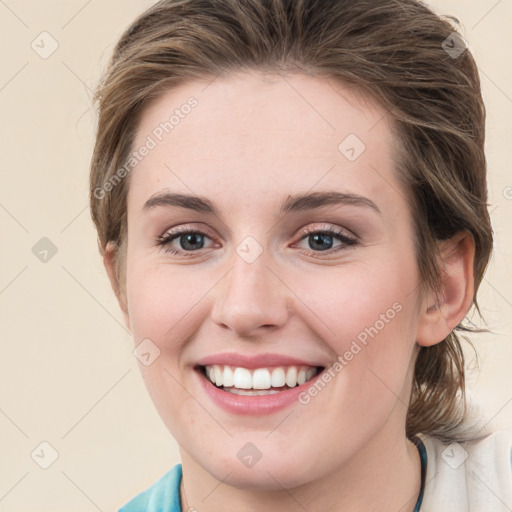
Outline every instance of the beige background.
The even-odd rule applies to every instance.
[[[0,306],[2,341],[0,361],[0,512],[43,511],[112,511],[154,481],[179,460],[176,444],[161,422],[145,390],[119,310],[102,268],[87,205],[88,165],[92,149],[95,115],[91,106],[91,93],[117,39],[126,25],[153,1],[89,0],[46,1],[0,0],[1,66],[0,70],[1,158],[0,219],[2,247],[0,254]],[[512,72],[511,0],[437,0],[431,3],[441,13],[458,15],[481,70],[483,89],[488,109],[488,148],[490,205],[496,237],[496,250],[481,291],[481,306],[492,334],[473,337],[481,355],[482,371],[471,376],[470,385],[483,405],[489,430],[512,425],[512,340],[512,175],[509,168],[512,160]],[[42,237],[50,238],[58,252],[43,263],[31,251]],[[60,456],[47,470],[39,466],[50,461],[51,449],[39,444],[46,440]],[[31,47],[32,41],[39,52],[49,51],[55,39],[59,48],[45,60]]]

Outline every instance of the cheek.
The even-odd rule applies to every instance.
[[[328,279],[301,278],[301,287],[297,293],[317,316],[314,325],[318,328],[317,332],[338,357],[338,364],[332,369],[340,396],[337,401],[342,409],[364,412],[381,410],[382,416],[406,390],[408,383],[407,378],[413,353],[417,320],[416,292],[415,287],[418,278],[414,257],[398,259],[396,255],[387,259],[383,258],[372,265],[354,265],[348,270],[340,268],[337,275],[330,274]]]
[[[197,421],[197,404],[185,390],[180,356],[183,348],[197,331],[198,326],[197,315],[204,315],[202,300],[211,287],[204,278],[200,279],[197,272],[182,268],[174,269],[165,265],[152,265],[140,259],[127,267],[127,284],[128,306],[134,344],[138,345],[143,340],[150,340],[159,355],[148,365],[138,364],[146,387],[162,419],[169,429],[179,438],[183,424],[198,431],[208,426],[208,422]]]
[[[384,361],[393,356],[414,333],[414,311],[410,304],[414,296],[414,285],[417,281],[416,263],[412,256],[399,258],[396,254],[381,254],[381,259],[373,258],[371,264],[355,262],[345,266],[317,269],[307,272],[283,268],[281,273],[284,280],[294,284],[295,308],[299,321],[306,323],[339,356],[352,349],[354,341],[362,347],[367,348],[365,356],[357,359],[376,358],[373,354],[378,351],[378,361]],[[132,258],[135,263],[128,261],[127,274],[128,307],[135,344],[148,337],[166,355],[175,356],[207,319],[212,306],[209,295],[222,276],[222,272],[190,265],[176,266],[150,263]],[[178,364],[178,357],[173,357],[174,364]]]
[[[372,339],[381,333],[395,334],[399,338],[403,339],[403,335],[413,327],[414,308],[411,303],[416,296],[415,287],[417,280],[416,265],[412,259],[403,258],[399,260],[391,257],[387,259],[382,258],[369,264],[361,263],[329,270],[330,272],[311,274],[304,273],[292,282],[297,283],[294,290],[297,295],[315,314],[317,318],[316,324],[324,326],[325,339],[332,339],[338,354],[347,348],[351,341],[357,339],[364,344],[364,340]]]
[[[149,338],[163,351],[176,350],[180,347],[171,341],[182,342],[186,332],[192,327],[191,323],[201,309],[202,301],[207,295],[213,284],[209,280],[208,273],[194,272],[191,266],[185,269],[181,268],[175,269],[163,264],[152,266],[140,261],[139,265],[128,266],[127,283],[128,307],[133,334],[136,342],[140,337]]]

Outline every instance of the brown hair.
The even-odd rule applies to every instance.
[[[125,168],[141,113],[150,101],[179,83],[250,69],[280,72],[293,72],[335,78],[373,98],[390,114],[400,148],[397,170],[406,187],[415,224],[415,242],[418,263],[424,289],[437,289],[439,281],[438,241],[445,240],[462,231],[470,232],[475,242],[475,304],[478,310],[476,294],[492,251],[492,230],[487,209],[486,166],[484,151],[485,112],[476,64],[449,20],[441,18],[418,0],[162,0],[142,14],[121,36],[96,96],[99,107],[98,131],[91,165],[90,202],[92,217],[98,231],[100,251],[105,251],[107,244],[116,244],[118,251],[117,268],[121,295],[124,283],[124,257],[127,232],[126,203],[129,179]],[[464,354],[455,330],[442,342],[431,347],[421,347],[417,358],[406,427],[409,439],[420,432],[446,439],[453,437],[465,414],[464,373]],[[459,324],[456,331],[470,330]]]

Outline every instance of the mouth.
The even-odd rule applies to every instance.
[[[324,370],[324,367],[296,365],[254,368],[236,367],[228,365],[221,365],[215,364],[211,365],[198,366],[197,369],[207,381],[219,390],[239,396],[252,396],[275,395],[288,391],[308,383]]]

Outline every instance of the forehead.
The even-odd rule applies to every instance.
[[[355,88],[333,80],[301,75],[266,75],[259,73],[243,73],[215,79],[210,82],[189,82],[164,93],[143,111],[132,150],[136,151],[145,146],[152,146],[132,171],[129,202],[140,203],[152,193],[164,187],[204,194],[213,191],[225,191],[234,187],[253,194],[277,191],[300,192],[315,187],[353,191],[370,195],[377,195],[385,180],[394,180],[394,138],[391,131],[391,121],[382,108]]]

